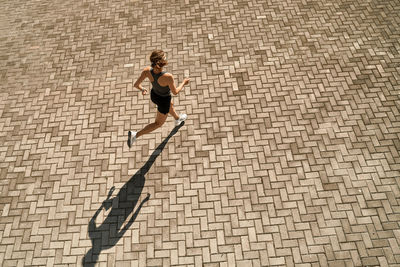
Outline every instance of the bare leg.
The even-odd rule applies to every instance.
[[[176,121],[177,119],[178,121],[179,117],[176,112],[173,106],[173,102],[171,101],[170,109],[169,110],[169,114],[173,116]]]
[[[136,138],[137,138],[145,134],[149,133],[162,126],[164,123],[166,119],[168,114],[163,114],[158,111],[157,110],[157,114],[155,122],[147,125],[142,130],[137,133]]]

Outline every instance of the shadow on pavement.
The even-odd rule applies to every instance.
[[[146,198],[141,202],[129,221],[124,224],[133,211],[138,201],[144,186],[145,180],[145,175],[149,170],[156,159],[160,154],[169,140],[184,124],[184,122],[180,125],[175,127],[159,146],[157,147],[143,167],[136,172],[130,179],[120,190],[116,196],[112,199],[110,199],[115,187],[111,188],[106,199],[99,208],[89,222],[89,236],[92,242],[92,247],[86,254],[82,260],[82,265],[86,267],[95,266],[95,265],[102,250],[108,249],[114,246],[131,226],[139,213],[144,203],[148,201],[151,194],[147,194]],[[110,209],[109,213],[101,225],[97,226],[95,221],[104,207],[106,211]]]

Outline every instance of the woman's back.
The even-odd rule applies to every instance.
[[[152,88],[155,93],[160,96],[168,96],[172,93],[170,93],[170,89],[168,85],[166,86],[164,86],[160,85],[158,81],[166,72],[163,71],[159,73],[155,73],[153,68],[151,68],[150,72],[153,78],[152,84],[153,88]]]

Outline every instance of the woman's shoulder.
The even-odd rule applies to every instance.
[[[150,67],[145,67],[142,72],[142,75],[144,75],[150,79],[150,76],[152,76],[151,72],[152,68],[149,66]]]
[[[172,74],[168,72],[164,72],[163,77],[165,77],[171,79],[172,78],[173,80],[173,75]]]

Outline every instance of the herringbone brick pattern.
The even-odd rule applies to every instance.
[[[396,0],[256,0],[94,1],[4,0],[0,14],[0,266],[80,266],[89,250],[101,252],[97,259],[91,259],[99,266],[306,266],[400,266],[400,2]],[[189,74],[192,82],[174,99],[178,112],[187,112],[189,119],[170,140],[144,176],[139,171],[173,128],[173,121],[170,117],[164,127],[142,138],[129,150],[125,143],[127,129],[139,130],[154,119],[155,109],[148,96],[144,97],[132,86],[154,48],[162,48],[167,52],[169,63],[167,70],[175,74],[179,82]],[[135,173],[146,182],[134,202],[137,218],[114,201],[111,209],[101,209],[110,189],[115,185],[114,199]],[[133,222],[121,238],[113,231],[116,221],[120,226],[129,215]],[[92,231],[90,227],[101,224],[106,219],[114,220],[104,232]]]

